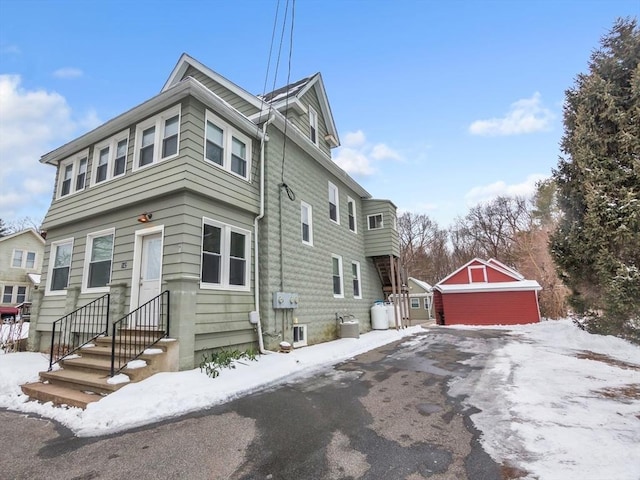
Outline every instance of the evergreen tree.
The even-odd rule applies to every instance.
[[[10,234],[9,228],[4,222],[1,218],[0,221],[0,238],[6,236]]]
[[[558,190],[558,203],[563,215],[551,242],[551,251],[564,281],[572,290],[571,304],[579,313],[589,313],[588,329],[595,332],[628,336],[637,335],[638,329],[632,328],[634,323],[640,324],[640,33],[636,19],[618,19],[609,34],[602,38],[600,48],[591,55],[588,74],[579,74],[573,87],[567,91],[564,109],[564,135],[560,146],[564,155],[553,174]]]

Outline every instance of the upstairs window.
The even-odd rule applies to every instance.
[[[72,258],[73,244],[73,238],[52,243],[46,293],[50,295],[62,295],[66,293],[66,289],[68,285]]]
[[[304,202],[301,202],[301,229],[302,243],[309,245],[313,245],[313,238],[312,215],[312,207],[308,204]]]
[[[89,292],[108,291],[108,285],[111,280],[112,263],[114,239],[114,229],[94,233],[87,235],[87,245],[84,268],[83,283],[83,292]]]
[[[379,229],[383,228],[383,214],[375,214],[373,215],[368,215],[367,219],[368,221],[368,226],[369,230]]]
[[[342,257],[337,255],[332,255],[332,271],[333,291],[334,297],[339,298],[344,298],[343,289],[343,278],[342,261]]]
[[[334,222],[339,224],[339,192],[337,187],[329,181],[328,186],[328,190],[329,212],[329,218]]]
[[[310,136],[310,140],[316,145],[318,145],[318,116],[315,110],[311,106],[310,105],[308,109],[309,120]]]
[[[205,147],[204,156],[206,160],[220,167],[229,172],[245,179],[249,179],[249,174],[251,167],[251,139],[233,128],[211,112],[207,110],[206,114],[205,137]]]
[[[27,288],[24,286],[18,286],[17,289],[16,299],[15,303],[20,304],[25,302],[26,298],[26,292]]]
[[[126,161],[129,133],[129,129],[104,141],[97,144],[94,149],[94,163],[93,184],[101,183],[124,174],[126,169]]]
[[[248,291],[250,278],[250,232],[236,227],[205,218],[203,222],[201,270],[201,288],[205,288]]]
[[[352,264],[352,274],[353,294],[354,298],[358,299],[362,298],[361,288],[360,271],[360,263],[353,261]]]
[[[13,286],[5,286],[3,292],[3,294],[2,303],[9,304],[13,303]]]
[[[12,262],[12,267],[16,268],[29,269],[33,269],[35,265],[36,252],[27,251],[15,249],[13,253]]]
[[[347,196],[348,213],[348,217],[349,229],[355,233],[357,233],[356,210],[356,206],[355,201],[351,198]]]
[[[181,111],[180,104],[156,116],[137,125],[136,130],[134,163],[133,170],[145,167],[176,156],[179,150],[180,117]]]
[[[58,191],[58,197],[63,197],[82,190],[86,187],[86,175],[88,159],[88,151],[86,150],[70,158],[64,160],[59,164],[60,177]]]

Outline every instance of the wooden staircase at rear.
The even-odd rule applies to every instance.
[[[139,368],[124,368],[120,373],[129,377],[129,382],[119,383],[109,383],[111,365],[112,337],[103,336],[95,339],[93,343],[78,350],[77,354],[59,361],[59,369],[50,371],[40,372],[40,381],[21,385],[22,392],[32,399],[42,403],[51,402],[56,405],[66,405],[85,409],[89,403],[95,402],[130,383],[141,381],[156,373],[164,371],[177,371],[178,342],[172,339],[161,340],[145,351],[137,360],[143,360],[147,365]],[[128,351],[123,346],[121,353],[124,358],[130,358]],[[119,346],[120,338],[116,336],[116,355],[121,350]],[[127,338],[123,339],[125,346]]]

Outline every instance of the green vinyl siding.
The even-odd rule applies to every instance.
[[[399,256],[399,238],[397,230],[393,228],[393,221],[396,215],[396,209],[392,202],[387,200],[365,199],[362,206],[362,217],[364,221],[364,229],[360,230],[365,238],[365,252],[368,257],[379,256],[389,256],[387,255]],[[383,214],[383,228],[370,230],[367,221],[367,215]]]
[[[328,132],[327,126],[325,120],[315,88],[312,88],[304,94],[301,99],[301,103],[306,107],[311,106],[316,112],[318,116],[318,130],[317,134],[318,138],[318,145],[321,151],[330,157],[331,153],[329,145],[325,138]],[[305,135],[310,136],[309,116],[306,113],[305,115],[295,116],[292,117],[292,121]]]

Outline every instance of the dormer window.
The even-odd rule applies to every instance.
[[[308,112],[309,117],[310,137],[311,141],[316,145],[318,145],[318,116],[315,110],[309,105]]]

